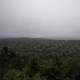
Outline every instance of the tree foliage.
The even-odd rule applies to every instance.
[[[51,42],[52,41],[45,43],[46,42],[42,43],[42,42],[40,43],[32,41],[33,42],[29,42],[32,43],[33,43],[31,47],[30,44],[28,47],[23,49],[24,48],[21,48],[19,49],[21,53],[21,49],[22,50],[22,54],[20,54],[19,51],[14,48],[12,48],[5,46],[0,50],[1,51],[0,54],[0,80],[80,80],[80,54],[78,54],[79,52],[79,48],[80,46],[77,47],[77,46],[70,43],[62,42],[64,43],[59,44],[60,42],[59,43],[57,42],[52,45]],[[76,49],[76,51],[74,50],[72,46]],[[53,47],[54,44],[57,47]],[[36,45],[34,48],[33,44]],[[17,43],[19,46],[20,44],[19,42],[19,44]],[[52,46],[50,49],[51,44]],[[27,46],[28,44],[28,43],[26,44]],[[25,54],[23,54],[24,53],[25,51]],[[64,48],[65,47],[67,48]]]

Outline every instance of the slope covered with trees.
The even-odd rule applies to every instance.
[[[3,39],[5,40],[0,40],[0,80],[80,80],[80,41],[74,41],[52,40],[35,39]]]

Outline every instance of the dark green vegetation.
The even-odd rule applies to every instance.
[[[53,40],[31,39],[1,39],[0,42],[0,80],[80,80],[80,41],[75,41]]]

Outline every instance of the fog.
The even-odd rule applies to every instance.
[[[73,39],[80,39],[80,0],[0,0],[0,38],[7,37],[26,37],[43,38],[59,38],[70,39],[68,38]]]

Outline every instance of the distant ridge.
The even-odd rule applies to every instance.
[[[76,38],[75,36],[75,38],[71,37],[67,37],[57,36],[59,37],[55,36],[47,36],[39,34],[32,34],[34,33],[28,34],[30,33],[23,35],[25,34],[19,33],[21,34],[18,33],[14,34],[16,33],[12,34],[8,33],[10,34],[0,34],[0,39],[12,39],[19,38],[20,39],[24,38],[27,39],[25,38],[36,39],[42,39],[55,40],[80,40],[80,38]]]

